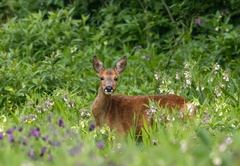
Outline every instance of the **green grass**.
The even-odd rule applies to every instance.
[[[165,92],[172,91],[177,94],[181,94],[197,105],[197,114],[192,121],[183,122],[178,120],[177,115],[174,120],[170,119],[168,123],[163,123],[156,118],[155,128],[149,129],[148,134],[143,133],[143,141],[139,143],[131,133],[121,138],[111,131],[106,127],[100,130],[89,131],[93,118],[91,114],[91,104],[96,94],[86,95],[62,89],[57,89],[51,94],[33,93],[27,97],[27,101],[12,110],[4,110],[9,113],[1,115],[1,134],[3,137],[0,141],[0,159],[2,165],[18,165],[25,164],[42,165],[76,165],[80,164],[89,165],[236,165],[239,161],[239,113],[238,115],[239,106],[237,86],[229,73],[229,81],[226,82],[221,68],[217,70],[217,73],[212,74],[215,70],[213,64],[212,71],[198,71],[193,69],[198,65],[197,61],[192,68],[185,69],[191,76],[191,81],[194,81],[196,85],[190,85],[185,82],[189,77],[185,78],[183,72],[181,80],[174,81],[174,77],[171,79],[164,76],[159,80],[152,77],[153,82],[149,82],[150,86],[155,81],[159,82],[161,89],[165,89]],[[121,93],[122,89],[127,88],[129,94],[134,94],[136,93],[143,94],[147,92],[143,91],[136,91],[130,86],[133,84],[124,84],[120,81],[117,93]],[[39,128],[41,134],[36,138],[28,134],[34,128]],[[7,134],[8,130],[15,127],[15,131],[13,133],[14,141],[9,138],[11,134]],[[129,72],[127,69],[120,79],[125,80]],[[200,89],[194,89],[199,81],[203,81]],[[60,119],[63,120],[64,127],[59,126]],[[41,156],[41,149],[45,146],[46,150]],[[29,156],[31,149],[34,149],[34,154]],[[12,95],[13,91],[8,90],[8,93]],[[204,81],[199,78],[203,78],[210,81]],[[43,140],[47,135],[49,140]],[[19,127],[24,130],[18,131]],[[202,97],[202,102],[198,99]],[[135,81],[139,81],[137,77]],[[10,105],[14,103],[7,103]]]

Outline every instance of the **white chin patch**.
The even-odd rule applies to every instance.
[[[112,89],[111,92],[106,91],[108,90],[104,90],[104,91],[106,95],[110,95],[114,92],[113,91]]]

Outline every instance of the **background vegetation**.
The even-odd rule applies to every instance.
[[[194,1],[178,1],[174,0],[166,1],[144,0],[132,1],[80,0],[42,0],[34,1],[12,0],[2,0],[0,4],[0,79],[0,165],[130,165],[239,165],[240,147],[239,134],[240,118],[239,86],[240,62],[240,5],[236,0]],[[153,115],[156,122],[155,127],[143,135],[143,142],[137,142],[131,133],[119,140],[114,132],[110,132],[107,126],[100,130],[96,130],[91,113],[91,104],[97,93],[99,80],[92,68],[92,58],[95,54],[105,62],[106,66],[111,67],[125,54],[128,58],[128,64],[127,68],[119,80],[119,86],[116,93],[129,95],[174,94],[182,95],[197,106],[198,112],[193,122],[186,122],[178,121],[177,115],[168,115],[168,123],[162,123],[160,117],[167,114],[162,112]]]

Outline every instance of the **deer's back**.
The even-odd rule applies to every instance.
[[[116,128],[121,132],[124,133],[129,131],[130,127],[135,126],[137,130],[137,132],[140,131],[141,127],[143,127],[143,118],[145,119],[149,126],[152,122],[149,119],[147,113],[146,115],[146,110],[149,109],[146,105],[149,105],[149,100],[153,100],[159,103],[160,107],[164,107],[167,106],[170,111],[174,108],[174,109],[178,109],[180,111],[184,111],[184,104],[189,102],[181,96],[173,95],[162,95],[142,96],[138,96],[116,95],[112,95],[110,101],[109,108],[105,118],[106,123],[113,129]],[[134,121],[135,123],[137,125],[134,125]]]

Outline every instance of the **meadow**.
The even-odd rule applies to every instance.
[[[179,3],[172,1],[167,3],[168,9],[163,3],[156,1],[130,1],[127,7],[125,1],[113,2],[86,2],[85,6],[79,1],[66,5],[64,1],[55,2],[48,0],[44,0],[39,8],[37,2],[33,3],[16,1],[3,1],[0,5],[5,6],[1,9],[0,49],[0,166],[67,165],[106,165],[111,166],[140,165],[186,166],[199,165],[228,166],[240,164],[240,113],[239,89],[240,85],[240,23],[238,10],[240,6],[234,1],[226,1],[227,5],[217,2],[211,4],[186,1]],[[149,108],[154,120],[154,126],[143,131],[142,142],[137,141],[133,131],[121,138],[106,126],[97,130],[91,110],[91,105],[97,94],[100,81],[92,67],[92,58],[96,55],[105,63],[106,67],[113,68],[116,61],[125,56],[129,57],[126,70],[121,74],[116,94],[133,95],[170,94],[181,95],[193,103],[197,109],[197,113],[193,120],[181,121],[177,113],[170,114],[157,107],[157,113]],[[90,12],[91,5],[98,5]],[[162,120],[162,116],[167,117],[167,122]],[[169,15],[168,10],[172,11]]]

